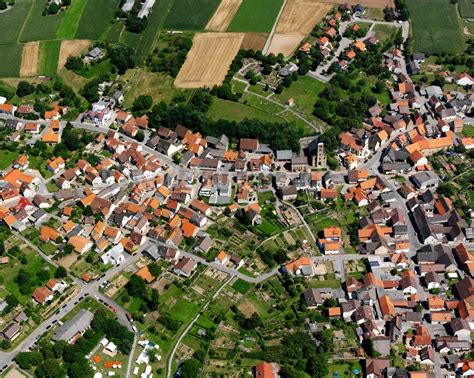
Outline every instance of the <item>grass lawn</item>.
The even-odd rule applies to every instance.
[[[18,41],[23,25],[28,15],[28,13],[33,4],[30,2],[21,2],[21,3],[17,1],[13,7],[6,12],[0,14],[0,24],[2,27],[2,31],[0,34],[0,44],[5,44],[14,43]]]
[[[75,34],[75,39],[98,39],[107,31],[114,21],[114,14],[119,8],[120,0],[93,0],[88,1],[84,9]]]
[[[15,280],[20,269],[22,269],[30,273],[35,276],[37,272],[49,266],[52,277],[54,273],[54,267],[50,266],[39,256],[35,252],[28,249],[23,250],[23,252],[27,257],[26,262],[28,262],[24,265],[16,261],[0,268],[1,285],[3,285],[7,291],[15,295],[23,304],[30,300],[31,293],[25,295],[25,294],[20,293],[19,287]],[[35,289],[33,286],[32,291]]]
[[[471,0],[459,0],[458,2],[459,12],[462,18],[473,18],[474,16],[474,2]]]
[[[366,12],[365,15],[368,19],[375,20],[384,21],[384,13],[382,9],[376,8],[366,8]]]
[[[339,377],[343,378],[356,377],[360,376],[362,370],[360,366],[355,360],[353,364],[343,363],[345,364],[337,364],[333,363],[329,365],[329,374],[326,376],[329,378],[333,378],[335,373],[337,373]],[[354,369],[358,369],[359,371],[359,375],[355,375],[354,373]]]
[[[124,29],[124,23],[122,22],[115,22],[108,30],[103,37],[104,40],[111,43],[118,43],[120,40],[121,35]]]
[[[0,45],[0,55],[1,59],[0,70],[0,77],[18,77],[21,63],[22,50],[23,46],[22,44],[11,44],[9,45]]]
[[[29,13],[29,15],[20,37],[21,42],[34,41],[38,41],[55,39],[59,24],[65,16],[67,11],[54,15],[49,15],[43,16],[42,14],[47,4],[47,0],[36,0],[33,4],[33,6]]]
[[[58,75],[70,86],[78,93],[81,88],[86,84],[87,80],[82,76],[78,75],[75,73],[64,68],[63,68],[58,71]]]
[[[134,313],[138,311],[140,306],[142,302],[142,299],[137,297],[133,297],[131,302],[128,307],[129,312]]]
[[[462,134],[467,137],[474,137],[474,125],[464,125]]]
[[[283,2],[282,0],[243,0],[243,1],[231,23],[229,26],[228,31],[241,32],[270,32],[272,29]]]
[[[50,76],[56,75],[59,56],[60,51],[61,41],[59,40],[53,40],[49,41],[43,41],[40,43],[39,62],[39,73],[43,75]]]
[[[293,83],[289,88],[285,88],[281,94],[272,96],[272,99],[278,101],[283,104],[285,104],[289,98],[293,98],[297,107],[303,108],[306,114],[311,115],[313,111],[314,105],[318,98],[320,93],[324,90],[325,84],[308,76],[303,76]]]
[[[233,92],[235,93],[239,93],[243,94],[247,85],[246,83],[237,80],[233,80],[231,81]]]
[[[184,323],[188,323],[198,312],[200,307],[196,304],[183,299],[179,298],[177,302],[169,311],[170,316],[174,319]]]
[[[48,181],[47,188],[50,193],[53,193],[59,191],[60,188],[52,181],[50,181],[49,183]]]
[[[264,219],[261,224],[256,227],[265,234],[267,235],[271,235],[281,230],[281,226],[280,226],[265,219]]]
[[[232,287],[238,292],[242,294],[246,294],[252,287],[253,285],[241,279],[238,279],[233,285]]]
[[[314,279],[309,282],[309,286],[312,288],[340,288],[341,284],[341,281],[337,279],[324,279],[320,280]]]
[[[187,30],[203,30],[207,24],[208,20],[212,17],[220,2],[219,0],[175,0],[164,23],[164,27],[168,29]]]
[[[241,99],[241,103],[242,102],[252,107],[259,109],[268,113],[273,114],[279,113],[285,110],[285,108],[279,104],[274,104],[276,103],[271,102],[265,98],[259,97],[250,93],[246,93]]]
[[[85,8],[89,0],[73,0],[70,6],[67,10],[64,17],[61,21],[57,30],[57,37],[61,39],[72,39],[74,38],[81,18]]]
[[[376,36],[383,42],[389,41],[390,39],[396,35],[398,28],[393,26],[381,24],[376,24],[372,29]]]
[[[19,152],[18,151],[0,150],[0,170],[4,170],[8,167],[15,161],[19,154]]]
[[[110,72],[112,66],[110,62],[106,60],[102,61],[102,62],[95,64],[84,66],[85,67],[81,70],[76,71],[77,74],[87,79],[97,78],[101,76],[101,74],[107,73]]]
[[[285,112],[278,115],[285,119],[288,123],[292,123],[297,127],[302,130],[304,136],[310,136],[314,135],[315,131],[313,127],[289,110]],[[311,118],[307,120],[311,122]]]
[[[256,119],[269,122],[284,122],[281,118],[273,115],[262,110],[251,107],[241,103],[220,99],[214,98],[208,114],[213,120],[223,119],[237,122],[246,118],[249,119]]]
[[[177,90],[173,86],[174,78],[163,73],[155,73],[146,71],[140,68],[129,70],[121,77],[121,81],[123,84],[123,92],[125,96],[124,107],[131,107],[136,98],[141,95],[149,95],[152,97],[155,104],[161,101],[170,102]]]
[[[464,47],[463,37],[460,20],[457,14],[456,6],[447,0],[408,0],[407,2],[412,22],[414,41],[414,52],[437,53],[457,53],[462,51]]]
[[[273,193],[271,191],[267,191],[265,192],[259,192],[258,195],[258,201],[261,205],[268,201],[274,202],[275,201],[275,197]]]

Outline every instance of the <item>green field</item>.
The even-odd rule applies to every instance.
[[[164,27],[168,29],[189,30],[203,30],[205,27],[209,19],[211,18],[220,2],[220,0],[175,0],[164,24]]]
[[[4,170],[10,166],[16,159],[18,157],[19,153],[18,151],[0,150],[0,170]]]
[[[51,41],[43,41],[40,43],[39,62],[38,72],[43,75],[50,76],[56,75],[57,68],[59,55],[60,51],[61,41],[59,40],[53,40]]]
[[[89,0],[73,0],[69,9],[65,13],[65,15],[61,21],[57,31],[57,37],[61,39],[74,39],[79,22]]]
[[[95,40],[100,38],[111,26],[113,22],[115,12],[119,9],[120,0],[93,0],[87,2],[75,34],[75,39],[90,39]]]
[[[270,32],[272,29],[283,2],[282,0],[243,0],[243,1],[237,13],[229,26],[228,31],[241,32]]]
[[[280,118],[264,111],[239,103],[225,100],[221,99],[213,99],[213,102],[208,113],[211,118],[216,120],[221,119],[232,121],[240,121],[246,118],[249,119],[258,119],[263,121],[274,122],[282,122],[284,121]]]
[[[0,14],[0,24],[2,27],[2,31],[0,34],[0,44],[8,44],[17,42],[19,38],[23,25],[30,9],[33,3],[19,3],[17,2],[13,8],[6,12]]]
[[[459,11],[461,17],[466,18],[474,18],[474,2],[471,0],[460,0],[458,1]]]
[[[246,294],[253,286],[253,285],[239,278],[233,285],[232,287],[238,292],[242,294]]]
[[[414,52],[435,53],[457,53],[463,51],[464,43],[460,21],[457,15],[456,5],[451,4],[449,0],[408,0],[407,3],[410,13],[412,23],[414,43]]]
[[[38,0],[33,3],[33,7],[30,11],[22,32],[20,39],[23,42],[55,39],[58,27],[67,12],[60,13],[56,15],[51,15],[43,16],[42,14],[47,4],[47,0]]]
[[[1,59],[0,70],[0,77],[18,77],[21,63],[22,50],[23,46],[22,44],[11,44],[9,45],[0,45],[0,55]]]

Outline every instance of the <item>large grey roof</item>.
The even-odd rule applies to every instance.
[[[61,340],[68,341],[72,338],[78,333],[82,333],[84,331],[89,327],[92,320],[94,316],[89,310],[83,309],[78,313],[72,319],[66,322],[57,330],[52,339],[55,341]]]

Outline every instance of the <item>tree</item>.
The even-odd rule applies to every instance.
[[[140,142],[143,142],[145,137],[144,131],[142,130],[138,130],[136,136],[135,134],[135,139]]]
[[[280,83],[275,89],[275,94],[281,94],[283,91],[283,87]]]
[[[151,96],[147,95],[139,95],[135,100],[132,107],[132,111],[135,112],[142,112],[148,110],[152,107],[153,103],[153,100]]]
[[[5,339],[3,339],[0,343],[0,348],[4,350],[6,350],[10,348],[11,346],[11,342],[9,340]]]
[[[4,10],[7,9],[7,5],[8,6],[6,2],[7,1],[2,1],[4,0],[0,1],[0,10]]]
[[[153,262],[148,265],[148,268],[151,274],[155,277],[161,276],[160,275],[162,270],[160,266],[155,262]]]
[[[53,358],[50,358],[45,360],[43,364],[40,366],[42,367],[44,372],[44,376],[50,378],[58,378],[63,376],[64,374],[58,360],[57,360]]]
[[[201,365],[198,360],[192,358],[183,362],[183,363],[180,368],[180,374],[181,378],[192,378],[196,377],[200,375]]]
[[[152,311],[154,311],[158,310],[159,298],[159,294],[157,289],[155,288],[154,287],[151,291],[151,295],[149,300],[148,303],[149,309]]]
[[[138,297],[142,297],[144,292],[145,294],[147,290],[147,289],[145,281],[140,277],[136,275],[133,275],[125,286],[126,289],[129,295],[133,297],[135,296]]]
[[[23,269],[20,269],[17,276],[15,280],[19,287],[20,293],[25,294],[29,294],[31,291],[31,287],[33,283],[32,275],[28,272]]]
[[[18,298],[14,295],[12,294],[8,294],[5,299],[7,303],[9,311],[13,310],[17,305],[18,307],[19,302]]]
[[[373,91],[376,93],[382,93],[385,89],[385,83],[379,80],[375,83]]]
[[[283,86],[288,87],[290,87],[293,81],[293,77],[290,75],[286,76],[283,80]]]
[[[67,277],[67,270],[62,266],[58,266],[58,267],[55,273],[55,278],[57,278],[59,279]]]
[[[50,14],[57,14],[59,12],[60,8],[61,7],[57,4],[53,2],[48,6],[47,11],[47,13]]]
[[[17,88],[16,93],[19,97],[23,97],[31,94],[35,92],[35,86],[26,81],[20,81],[18,84]]]
[[[93,372],[87,360],[83,358],[81,358],[74,362],[70,365],[68,370],[68,374],[70,378],[78,378],[93,377]]]
[[[272,72],[272,68],[270,64],[264,64],[263,67],[262,74],[264,75],[268,75]]]
[[[45,282],[45,281],[49,280],[50,276],[50,275],[49,271],[45,269],[40,269],[36,274],[36,275],[41,282]]]
[[[83,68],[84,66],[84,64],[82,58],[80,57],[69,56],[66,61],[65,66],[68,70],[79,70]]]
[[[143,32],[147,25],[147,17],[139,18],[137,16],[133,15],[130,14],[127,18],[125,23],[127,31],[138,34],[142,32]]]
[[[55,342],[52,348],[52,350],[56,358],[61,358],[63,354],[64,350],[67,345],[67,343],[63,340],[57,340],[59,341]]]
[[[30,356],[30,352],[22,352],[18,353],[15,359],[16,362],[21,369],[27,370],[30,368],[31,364]]]

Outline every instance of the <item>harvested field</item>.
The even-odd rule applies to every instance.
[[[276,27],[275,33],[272,39],[268,52],[276,54],[282,53],[286,57],[290,56],[296,49],[304,38],[313,30],[314,26],[318,24],[329,11],[333,5],[329,3],[309,0],[288,0],[283,11]]]
[[[386,6],[390,7],[394,7],[394,0],[343,0],[317,0],[321,3],[335,4],[339,4],[348,3],[349,5],[353,5],[360,4],[366,7],[373,8],[377,8],[382,9],[386,7]]]
[[[332,7],[333,5],[322,2],[316,2],[308,0],[288,0],[288,1],[278,22],[276,29],[276,33],[281,34],[296,33],[300,33],[307,36],[318,22],[319,23]]]
[[[274,34],[267,53],[272,53],[276,55],[282,53],[286,57],[290,56],[300,44],[305,36],[299,33],[292,34]]]
[[[244,49],[262,50],[268,37],[268,33],[245,33],[244,40],[243,40],[241,48]]]
[[[39,48],[40,44],[39,42],[30,42],[23,45],[22,55],[20,71],[20,77],[25,77],[34,76],[37,74],[38,70]]]
[[[206,27],[206,30],[213,31],[221,32],[226,31],[231,22],[238,10],[242,1],[243,0],[222,0],[219,6],[213,16],[209,21]]]
[[[238,308],[243,314],[246,318],[250,318],[254,313],[258,313],[257,310],[253,304],[253,303],[246,299],[244,299],[238,306]]]
[[[189,52],[185,61],[179,72],[174,84],[179,88],[191,88],[212,87],[216,85],[221,85],[235,56],[238,52],[244,38],[244,34],[240,33],[201,33],[194,36],[192,49]]]
[[[90,45],[92,41],[86,40],[63,40],[61,44],[58,64],[58,68],[62,68],[66,62],[66,61],[69,56],[77,56],[84,52]]]

